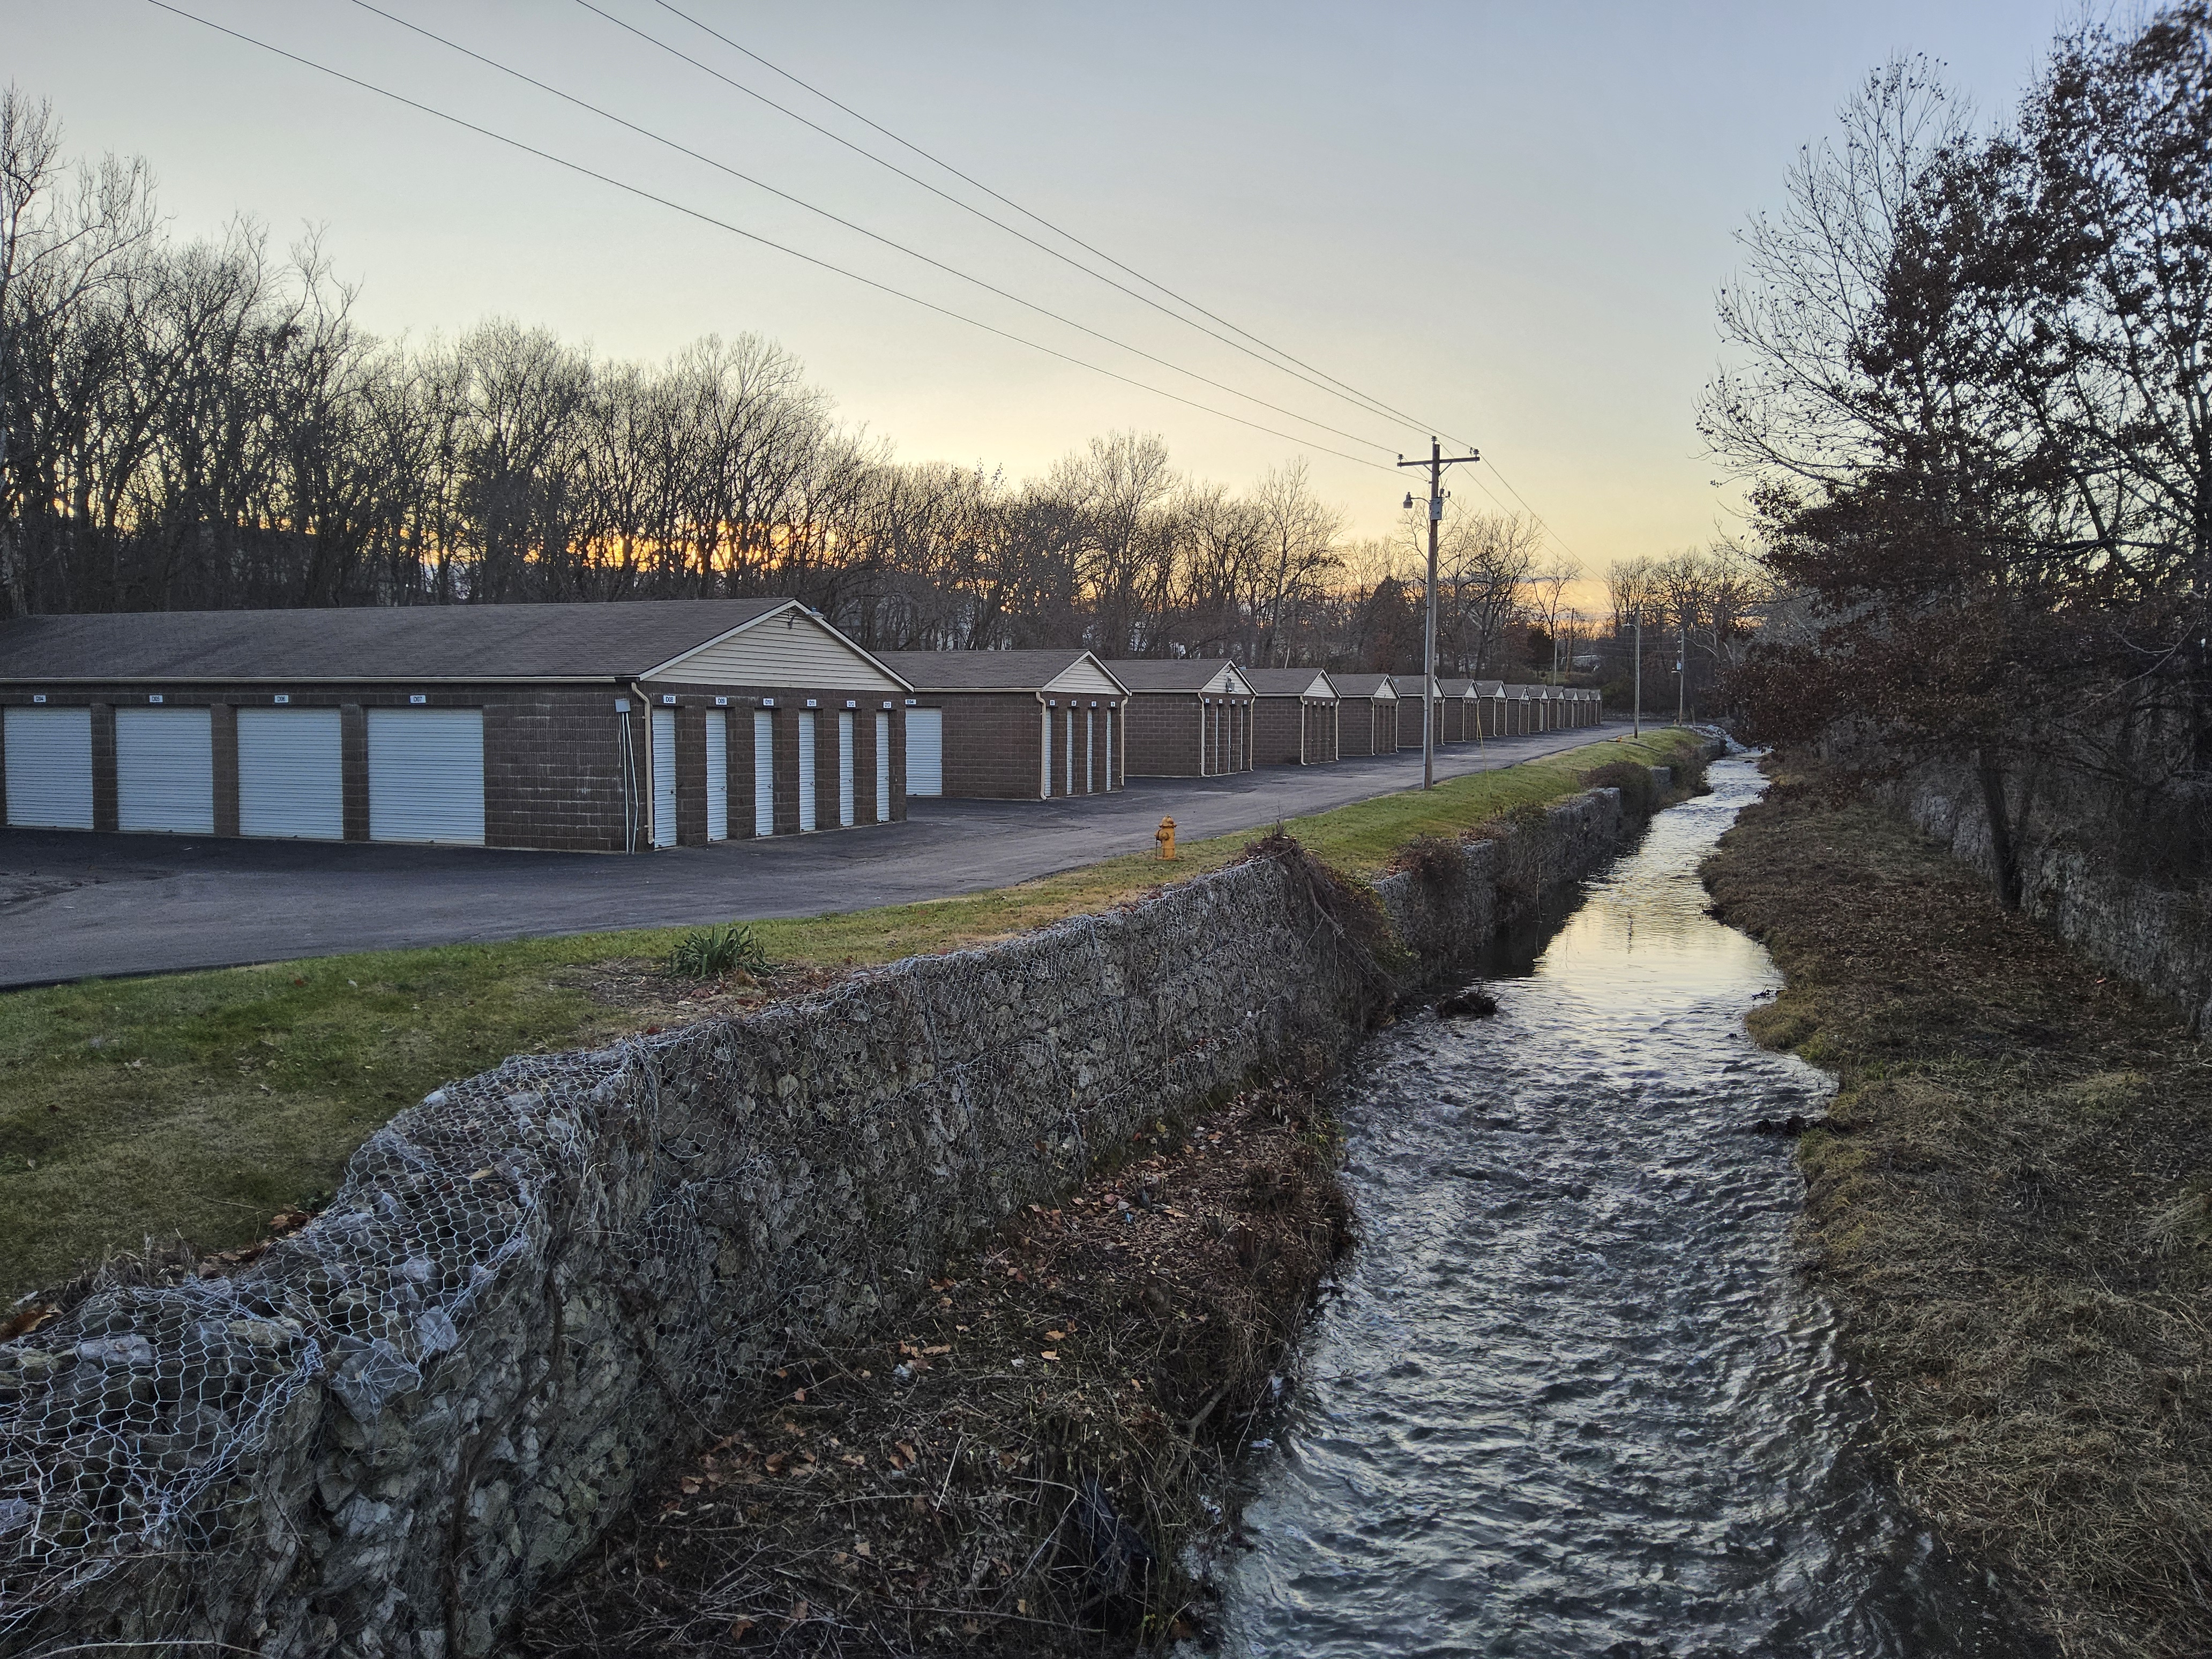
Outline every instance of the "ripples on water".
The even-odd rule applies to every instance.
[[[1372,1041],[1342,1106],[1363,1243],[1304,1346],[1293,1405],[1255,1470],[1243,1553],[1226,1575],[1229,1652],[1247,1655],[1939,1656],[2020,1654],[1985,1595],[1935,1548],[1863,1462],[1867,1406],[1831,1345],[1827,1313],[1787,1267],[1784,1248],[1802,1194],[1788,1141],[1741,1133],[1751,1120],[1818,1109],[1829,1084],[1805,1063],[1757,1049],[1742,1027],[1744,1012],[1780,981],[1763,948],[1707,916],[1695,866],[1762,782],[1747,761],[1713,767],[1714,793],[1661,815],[1638,848],[1598,878],[1525,976],[1495,982],[1501,1012],[1486,1022],[1413,1018]]]

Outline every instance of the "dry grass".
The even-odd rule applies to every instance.
[[[722,1423],[704,1455],[674,1472],[526,1620],[518,1650],[530,1656],[912,1653],[1118,1654],[1152,1650],[1204,1630],[1206,1611],[1184,1548],[1220,1522],[1229,1465],[1273,1399],[1270,1385],[1326,1268],[1348,1240],[1334,1131],[1303,1085],[1255,1087],[1186,1128],[1156,1123],[1059,1208],[1035,1206],[933,1284],[929,1308],[852,1347],[794,1352],[765,1376],[757,1399]]]
[[[1980,881],[1884,810],[1828,797],[1823,780],[1792,764],[1728,835],[1705,871],[1720,915],[1765,941],[1788,977],[1785,991],[1750,1021],[1759,1041],[1799,1052],[1840,1077],[1832,1124],[1802,1142],[1808,1261],[1840,1309],[1850,1347],[1874,1381],[1882,1431],[1910,1492],[1954,1540],[2010,1572],[2064,1653],[2075,1659],[2172,1659],[2212,1652],[2212,1060],[2171,1013],[2001,908]]]

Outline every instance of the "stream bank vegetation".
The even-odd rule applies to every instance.
[[[511,1054],[586,1047],[629,1033],[659,1031],[826,988],[853,969],[984,944],[1118,904],[1231,862],[1251,838],[1243,833],[1183,845],[1174,865],[1135,854],[1014,886],[916,904],[746,924],[741,973],[702,980],[670,973],[670,958],[693,929],[649,930],[362,954],[0,994],[0,1299],[68,1279],[101,1257],[182,1238],[199,1251],[234,1251],[266,1236],[274,1215],[319,1207],[355,1148],[395,1112],[450,1079],[474,1075]],[[1412,836],[1458,834],[1585,788],[1595,758],[1681,765],[1701,740],[1688,732],[1660,732],[1640,742],[1601,743],[1289,822],[1282,827],[1330,869],[1355,877],[1376,874]]]
[[[932,1282],[922,1307],[851,1345],[796,1350],[763,1373],[757,1394],[713,1425],[705,1452],[677,1469],[538,1605],[520,1632],[519,1651],[537,1659],[615,1654],[1129,1654],[1199,1635],[1207,1622],[1201,1555],[1233,1516],[1230,1466],[1266,1425],[1286,1356],[1331,1263],[1351,1241],[1333,1119],[1317,1098],[1313,1073],[1259,1083],[1184,1122],[1149,1124],[1056,1206],[1033,1205]]]
[[[1787,976],[1784,990],[1749,1019],[1754,1036],[1837,1073],[1840,1087],[1826,1120],[1802,1134],[1807,1268],[1838,1307],[1847,1347],[1872,1382],[1878,1430],[1911,1497],[1957,1545],[1998,1568],[2067,1659],[2181,1659],[2212,1650],[2212,1053],[2165,1006],[2008,913],[1974,874],[1891,813],[1799,756],[1770,764],[1774,786],[1724,837],[1705,872],[1719,916],[1763,941]]]
[[[1870,76],[1841,113],[1841,133],[1800,150],[1780,204],[1741,233],[1746,266],[1719,299],[1726,363],[1705,398],[1700,426],[1716,456],[1747,484],[1759,565],[1775,589],[1755,639],[1738,653],[1727,687],[1747,741],[1820,744],[1867,776],[1898,779],[1928,765],[1957,772],[1986,823],[1987,870],[2008,908],[2030,897],[2033,844],[2057,835],[2154,885],[2204,890],[2212,876],[2212,0],[2084,15],[2057,37],[2014,112],[1984,121],[1925,58],[1897,59]]]

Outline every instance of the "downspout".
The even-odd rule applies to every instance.
[[[1034,694],[1040,710],[1040,799],[1050,799],[1051,743],[1051,711],[1042,693],[1040,690]]]
[[[629,689],[638,723],[644,726],[647,741],[641,763],[638,760],[630,722],[626,719],[624,727],[625,745],[630,751],[632,770],[641,763],[644,770],[644,783],[634,791],[637,807],[632,817],[628,852],[640,851],[641,833],[647,846],[651,845],[652,779],[652,706],[640,683],[632,681]]]
[[[630,713],[637,690],[635,684],[626,686],[617,680],[615,703],[617,757],[622,799],[622,828],[621,849],[625,854],[635,852],[636,799],[634,745],[631,735]]]

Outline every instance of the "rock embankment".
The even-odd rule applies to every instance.
[[[1006,942],[860,975],[827,994],[593,1053],[524,1058],[431,1095],[363,1146],[330,1209],[234,1277],[104,1288],[0,1352],[0,1645],[24,1652],[99,1640],[249,1646],[262,1655],[474,1656],[489,1652],[520,1608],[793,1351],[848,1342],[919,1304],[942,1264],[1034,1203],[1050,1206],[1142,1126],[1195,1113],[1262,1073],[1341,1054],[1380,1002],[1482,938],[1534,887],[1595,868],[1630,828],[1619,789],[1598,789],[1528,815],[1463,852],[1464,877],[1393,876],[1378,889],[1399,944],[1379,954],[1352,934],[1291,860],[1261,857],[1176,886],[1144,902]]]

